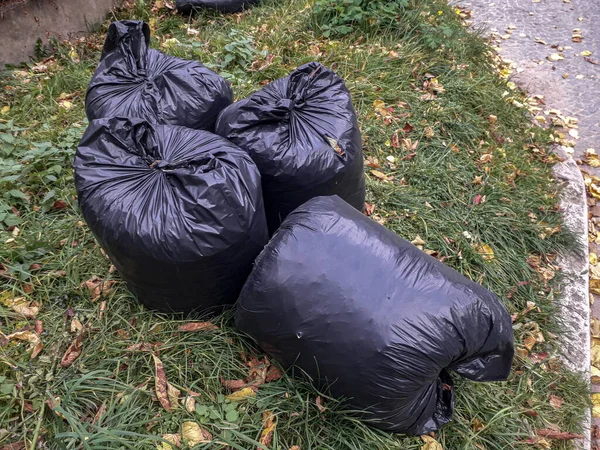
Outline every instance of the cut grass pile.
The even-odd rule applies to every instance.
[[[555,185],[550,173],[549,134],[529,124],[526,98],[502,78],[484,41],[461,26],[461,12],[438,0],[393,1],[376,7],[369,1],[266,0],[246,13],[225,16],[207,11],[192,17],[177,16],[162,1],[149,5],[140,0],[127,5],[110,19],[131,18],[147,20],[153,31],[152,46],[170,54],[200,61],[229,78],[238,99],[313,59],[334,68],[351,90],[363,133],[368,185],[368,211],[371,217],[502,297],[514,320],[517,355],[510,378],[506,383],[478,384],[457,379],[455,419],[435,437],[445,449],[568,448],[571,442],[538,437],[535,430],[548,429],[576,432],[587,401],[587,385],[563,368],[557,354],[554,314],[558,283],[554,259],[556,252],[573,245],[573,238],[562,230]],[[178,434],[184,422],[198,422],[214,436],[197,448],[271,449],[419,449],[422,439],[386,434],[361,424],[325,393],[287,377],[261,385],[255,397],[235,402],[220,379],[242,379],[249,374],[243,359],[261,353],[232,329],[230,313],[212,320],[220,328],[191,332],[178,331],[183,319],[151,313],[136,303],[104,256],[77,211],[70,160],[86,124],[83,105],[86,86],[100,57],[103,32],[69,43],[57,43],[35,63],[5,71],[0,80],[0,322],[3,335],[24,331],[0,342],[0,445],[23,441],[31,449],[36,436],[50,449],[153,448],[164,434]],[[181,400],[196,391],[195,407],[166,409],[156,400],[154,354],[162,361],[167,381],[180,390]],[[267,410],[277,418],[271,444],[259,444]],[[78,334],[81,353],[68,368],[60,360]],[[31,360],[31,344],[16,338],[42,339],[43,351]],[[28,310],[15,311],[14,299],[19,297]],[[117,282],[98,287],[96,278]],[[365,15],[348,8],[355,2]],[[316,403],[319,395],[326,409]]]

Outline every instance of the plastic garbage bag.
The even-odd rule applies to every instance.
[[[92,121],[81,140],[74,161],[75,181],[80,207],[86,222],[136,297],[150,308],[162,311],[211,311],[235,301],[250,271],[254,260],[268,239],[258,170],[246,153],[222,138],[206,131],[166,125],[152,125],[141,119],[112,118]]]
[[[450,420],[453,409],[453,387],[449,370],[475,381],[501,381],[508,377],[514,352],[511,318],[502,304],[494,294],[423,252],[384,227],[366,217],[335,196],[314,198],[291,213],[256,260],[254,268],[240,295],[236,313],[236,325],[251,336],[286,368],[295,365],[320,384],[330,387],[332,394],[346,398],[350,407],[365,411],[363,418],[377,427],[390,431],[423,434],[435,431]]]
[[[176,9],[181,13],[189,13],[195,9],[199,9],[203,8],[214,9],[224,13],[233,13],[241,11],[247,8],[259,0],[176,0]]]
[[[86,96],[86,113],[89,120],[106,117],[138,117],[153,123],[169,124],[213,131],[215,122],[220,111],[233,102],[233,95],[230,85],[226,80],[196,61],[186,60],[166,55],[149,47],[150,31],[146,22],[126,20],[112,23],[109,28],[100,62],[88,88]]]
[[[315,196],[336,194],[361,211],[365,198],[365,185],[361,136],[350,94],[341,78],[333,72],[320,64],[314,62],[302,66],[287,77],[277,80],[245,99],[231,105],[220,114],[216,127],[216,133],[227,138],[243,149],[247,150],[261,172],[266,213],[270,232],[274,232],[284,218],[297,207]]]

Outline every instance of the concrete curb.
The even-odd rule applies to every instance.
[[[588,381],[590,377],[591,359],[590,336],[589,270],[588,230],[588,212],[586,192],[583,178],[578,166],[561,146],[554,151],[564,160],[553,167],[553,173],[561,188],[561,192],[559,205],[564,218],[564,226],[576,236],[581,248],[558,256],[558,263],[564,277],[561,286],[561,295],[558,301],[559,321],[564,331],[559,338],[560,346],[563,351],[562,358],[567,368],[574,372],[581,373]],[[591,411],[588,410],[582,424],[585,438],[576,444],[577,449],[587,450],[591,449]]]

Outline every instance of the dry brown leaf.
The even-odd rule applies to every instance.
[[[433,437],[426,435],[422,435],[421,438],[423,440],[424,444],[421,448],[421,450],[443,450],[443,448],[440,443],[436,441]]]
[[[42,351],[43,345],[41,339],[35,332],[29,331],[18,331],[20,332],[15,332],[4,337],[9,341],[12,340],[18,340],[28,342],[31,344],[28,350],[32,351],[30,358],[33,359]]]
[[[252,355],[246,364],[249,368],[249,374],[246,379],[247,383],[251,383],[256,386],[259,386],[265,382],[267,374],[267,371],[270,365],[270,361],[266,358],[260,359]]]
[[[176,408],[177,408],[178,390],[170,385],[167,381],[162,362],[157,356],[152,354],[155,364],[155,389],[158,400],[165,410],[169,412]]]
[[[150,343],[143,342],[135,344],[134,344],[128,347],[127,347],[126,351],[130,351],[131,352],[135,351],[148,352],[156,350],[156,349],[162,345],[162,343]]]
[[[295,445],[289,448],[291,449],[288,450],[301,450],[301,448],[299,446]]]
[[[221,378],[220,381],[223,386],[228,389],[232,391],[236,391],[246,387],[246,381],[240,379],[232,380],[228,380]]]
[[[363,211],[366,216],[371,216],[373,213],[375,209],[375,205],[368,202],[365,202]]]
[[[84,328],[76,337],[69,346],[66,351],[61,360],[61,366],[65,368],[71,366],[76,359],[81,355],[83,347],[83,339],[85,335],[87,330]]]
[[[560,409],[564,402],[564,401],[565,400],[560,397],[554,395],[550,395],[549,404],[555,409]]]
[[[256,396],[256,391],[249,387],[245,387],[235,392],[234,392],[226,397],[226,399],[233,401],[238,402],[244,401],[250,398],[255,398]]]
[[[594,366],[591,366],[591,380],[592,384],[600,384],[600,369]]]
[[[212,441],[213,437],[212,434],[195,422],[188,421],[183,423],[182,428],[182,439],[183,443],[189,447],[193,447],[199,443],[208,442]]]
[[[315,403],[318,409],[321,413],[323,413],[328,409],[323,405],[323,401],[321,397],[322,396],[317,396]]]
[[[75,317],[73,317],[71,321],[70,328],[72,333],[76,333],[82,330],[83,328],[83,326],[79,320]]]
[[[90,292],[92,302],[98,300],[101,296],[105,296],[109,294],[112,290],[112,286],[117,283],[115,280],[104,281],[101,277],[95,276],[86,281],[82,283],[82,287],[86,287]]]
[[[218,326],[210,322],[188,322],[190,323],[183,324],[178,327],[178,331],[192,332],[196,331],[207,330],[216,330],[220,328]]]
[[[259,442],[261,444],[268,447],[271,443],[276,426],[276,418],[274,414],[269,411],[265,411],[262,416],[263,418],[263,430],[262,430]]]
[[[376,170],[370,170],[370,173],[377,178],[381,180],[387,180],[388,178],[383,172]]]
[[[592,293],[596,294],[600,294],[600,279],[590,279],[589,282],[589,288]]]
[[[410,243],[416,246],[422,246],[426,244],[426,243],[418,234]]]
[[[40,320],[36,320],[35,323],[34,327],[34,331],[39,337],[43,331],[43,322]]]
[[[278,380],[283,376],[283,374],[279,368],[273,365],[269,367],[269,368],[266,375],[265,382],[267,383]]]
[[[536,429],[536,434],[541,437],[556,440],[565,440],[582,439],[583,437],[582,435],[573,433],[559,431],[551,429]]]
[[[92,425],[96,425],[101,419],[105,414],[107,410],[107,405],[104,401],[97,410],[91,423]]]

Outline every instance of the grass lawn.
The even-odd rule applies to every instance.
[[[145,19],[153,30],[152,46],[167,53],[200,61],[230,79],[238,99],[313,59],[334,68],[351,90],[363,133],[370,216],[502,297],[513,318],[518,355],[507,383],[479,384],[457,379],[455,419],[434,437],[446,449],[569,448],[570,442],[535,436],[538,429],[576,432],[587,401],[587,384],[563,369],[558,354],[554,316],[558,277],[554,254],[575,242],[561,227],[556,190],[551,174],[550,133],[531,126],[526,111],[537,100],[525,98],[496,66],[484,40],[462,27],[461,12],[439,0],[373,2],[361,14],[317,0],[266,0],[246,13],[226,16],[208,11],[189,18],[172,13],[166,1],[136,1],[110,17]],[[262,385],[255,397],[235,401],[220,380],[244,379],[250,370],[244,360],[262,354],[231,327],[231,313],[211,320],[220,328],[189,332],[178,330],[184,319],[149,312],[134,301],[78,214],[70,162],[85,126],[84,92],[99,58],[108,20],[97,34],[40,53],[38,62],[6,71],[0,79],[0,330],[0,446],[22,441],[33,450],[36,437],[53,449],[155,448],[163,435],[179,433],[184,422],[197,422],[212,434],[213,440],[197,446],[209,449],[421,449],[423,439],[388,434],[368,427],[354,419],[336,401],[306,383],[285,377]],[[168,382],[180,391],[179,407],[173,398],[169,412],[156,398],[154,355],[161,359]],[[277,421],[270,444],[260,444],[264,422],[272,413]],[[31,359],[38,338],[44,349]]]

